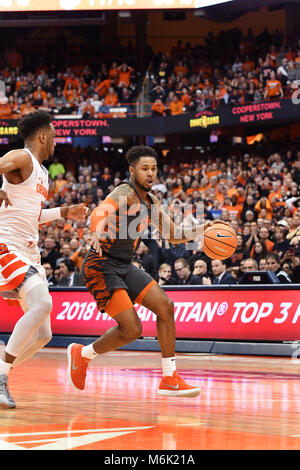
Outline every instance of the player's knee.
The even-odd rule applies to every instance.
[[[42,315],[45,316],[50,315],[51,312],[53,307],[52,298],[50,295],[47,295],[40,299],[39,305],[39,309]]]
[[[124,338],[128,343],[137,339],[141,336],[142,332],[142,327],[141,322],[136,322],[132,323],[125,328],[121,328],[121,333]]]
[[[28,307],[28,313],[34,314],[38,318],[44,320],[51,313],[53,305],[52,304],[52,298],[44,284],[37,286],[29,291],[24,299]]]
[[[173,318],[174,314],[174,303],[169,297],[165,297],[163,301],[160,304],[159,311],[159,315],[161,319],[169,319],[170,317]]]
[[[131,341],[132,341],[139,338],[142,334],[142,327],[141,323],[136,323],[132,331],[131,332]]]

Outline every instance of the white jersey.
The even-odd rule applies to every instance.
[[[8,198],[12,204],[6,208],[3,202],[0,208],[0,295],[6,297],[13,291],[23,285],[25,278],[30,273],[30,279],[26,284],[26,289],[30,289],[40,282],[46,282],[46,277],[44,268],[40,265],[40,255],[38,245],[39,231],[39,219],[43,205],[47,197],[49,185],[47,169],[39,164],[37,160],[29,150],[25,149],[29,154],[31,158],[33,166],[32,172],[27,180],[19,184],[10,184],[3,175],[3,182],[2,189],[7,192]],[[33,276],[31,275],[38,272],[39,276]]]
[[[44,203],[47,198],[49,188],[48,173],[47,169],[42,165],[38,161],[29,150],[25,148],[31,158],[33,166],[32,173],[26,181],[18,184],[12,184],[8,182],[4,175],[2,189],[7,193],[9,201],[13,204],[5,207],[4,201],[0,208],[0,242],[13,244],[19,248],[25,248],[36,247],[39,239],[39,220]]]

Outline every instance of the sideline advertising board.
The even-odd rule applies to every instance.
[[[72,115],[62,117],[58,115],[52,120],[55,128],[57,137],[62,138],[112,136],[147,135],[151,136],[170,134],[204,133],[222,127],[239,127],[253,129],[258,127],[262,130],[265,126],[276,125],[287,123],[298,122],[300,117],[300,88],[294,100],[285,99],[234,106],[221,106],[196,113],[186,113],[176,116],[133,118],[109,118],[104,117],[92,119],[83,119],[79,116]],[[0,137],[16,137],[18,133],[18,120],[4,120],[0,120]]]
[[[177,339],[200,340],[210,339],[214,340],[269,341],[279,342],[286,341],[296,341],[300,339],[300,286],[266,286],[258,288],[247,286],[235,286],[230,289],[208,286],[196,288],[165,288],[167,295],[173,300]],[[84,288],[63,289],[51,288],[51,293],[53,300],[52,325],[53,335],[100,336],[108,329],[117,323],[104,312],[99,312],[96,303],[89,292]],[[17,307],[9,305],[0,297],[0,333],[10,333],[23,312]],[[143,326],[143,337],[156,337],[156,315],[141,305],[135,305],[138,314]]]

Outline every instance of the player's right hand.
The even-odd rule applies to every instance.
[[[9,207],[7,206],[12,205],[11,201],[9,199],[7,194],[4,190],[0,189],[0,207],[3,201],[5,202],[5,207]]]
[[[102,252],[100,240],[100,235],[95,231],[96,232],[92,232],[91,236],[91,240],[90,245],[91,243],[91,248],[92,248],[97,252],[100,257],[102,256]]]

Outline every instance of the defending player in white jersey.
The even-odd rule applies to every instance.
[[[84,220],[88,210],[82,205],[48,209],[43,209],[43,205],[47,198],[48,190],[48,173],[42,162],[53,158],[55,146],[55,130],[49,114],[43,111],[36,111],[21,118],[19,125],[19,131],[25,143],[25,148],[10,151],[0,159],[0,173],[3,177],[3,184],[0,193],[0,297],[18,299],[24,312],[23,316],[17,322],[6,346],[4,356],[0,362],[0,408],[14,408],[16,405],[9,392],[7,384],[9,372],[14,367],[30,357],[49,342],[52,336],[50,320],[50,315],[52,308],[52,300],[48,290],[48,286],[44,269],[41,265],[38,244],[39,235],[38,230],[40,224],[65,217],[76,220]]]

